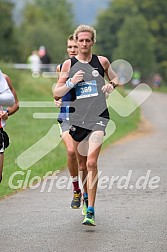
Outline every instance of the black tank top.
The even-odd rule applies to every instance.
[[[70,123],[73,125],[77,125],[83,128],[83,123],[85,128],[89,128],[89,125],[93,122],[97,122],[101,119],[101,117],[109,119],[109,113],[107,108],[105,94],[100,90],[105,83],[104,78],[104,69],[99,60],[97,55],[93,54],[90,63],[82,63],[75,58],[76,57],[71,58],[71,65],[69,77],[72,78],[77,71],[82,70],[85,72],[83,80],[70,90],[71,97],[70,112]]]

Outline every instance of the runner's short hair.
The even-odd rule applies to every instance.
[[[73,34],[71,34],[70,36],[69,34],[68,40],[72,41],[73,40],[74,40]]]
[[[90,32],[92,36],[92,40],[95,44],[96,40],[96,31],[93,27],[86,25],[82,25],[78,26],[74,32],[73,36],[76,41],[78,38],[78,34],[81,32]]]

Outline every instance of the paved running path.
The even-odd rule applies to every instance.
[[[1,215],[0,230],[0,252],[76,252],[80,251],[89,252],[100,252],[104,251],[125,252],[167,252],[167,156],[167,95],[157,93],[153,93],[142,106],[143,113],[148,122],[145,126],[143,124],[138,134],[133,134],[129,137],[114,144],[101,153],[99,161],[99,170],[102,171],[100,177],[107,176],[110,180],[107,182],[101,180],[100,185],[108,188],[104,189],[98,189],[96,205],[96,227],[86,227],[81,224],[83,217],[81,214],[81,209],[77,210],[70,209],[71,191],[66,189],[58,190],[55,185],[49,193],[46,189],[42,194],[39,188],[35,190],[28,189],[0,201],[0,211]],[[141,176],[146,176],[147,173],[148,179],[146,189],[137,189],[137,182]],[[152,185],[159,186],[155,189],[148,188],[154,176],[159,176],[160,181]],[[125,184],[125,178],[121,183],[120,177],[129,175],[128,189],[119,188]],[[111,184],[113,176],[119,176],[116,182]],[[66,169],[60,175],[68,176],[68,173]],[[143,179],[139,184],[140,187],[144,181]]]

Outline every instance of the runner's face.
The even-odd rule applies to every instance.
[[[87,53],[88,51],[88,54],[91,50],[91,48],[93,45],[94,44],[92,40],[92,34],[89,32],[82,32],[78,33],[78,36],[77,43],[79,51],[83,53]]]
[[[73,41],[75,40],[68,40],[67,45],[67,51],[69,58],[70,58],[77,55],[78,53],[78,48],[77,44]]]

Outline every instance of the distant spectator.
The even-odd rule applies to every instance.
[[[28,58],[28,64],[30,64],[30,68],[33,74],[34,73],[40,73],[41,61],[37,51],[33,50],[35,51],[32,51],[32,53]]]
[[[47,65],[50,64],[51,64],[51,59],[45,47],[46,46],[40,46],[39,49],[38,54],[42,63],[44,66],[42,67],[42,71],[49,71],[50,69],[51,68]]]
[[[161,84],[161,80],[162,80],[160,75],[161,74],[157,73],[153,76],[153,87],[156,88],[160,88]]]
[[[139,84],[140,82],[141,76],[141,72],[138,70],[134,70],[132,78],[132,84],[135,86]]]

